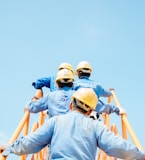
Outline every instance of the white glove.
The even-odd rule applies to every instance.
[[[90,115],[90,117],[94,118],[92,119],[97,119],[97,112],[96,111],[92,111]]]
[[[119,115],[126,114],[127,114],[126,110],[122,108],[119,108]]]

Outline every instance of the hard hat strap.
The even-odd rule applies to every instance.
[[[84,111],[89,111],[90,109],[90,107],[84,103],[74,98],[74,102],[77,108],[78,108]]]

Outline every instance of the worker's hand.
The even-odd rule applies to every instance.
[[[35,101],[39,99],[39,98],[35,96],[31,98],[31,101]]]
[[[110,91],[115,90],[114,88],[109,88]]]
[[[6,144],[5,144],[1,146],[0,147],[0,154],[2,154],[2,153],[5,149],[7,147],[8,143]]]
[[[25,105],[24,110],[24,112],[28,111],[28,109]]]
[[[126,114],[127,116],[127,114],[126,110],[120,107],[119,110],[119,115]]]
[[[0,147],[0,154],[3,154],[1,153],[5,150],[4,149]]]

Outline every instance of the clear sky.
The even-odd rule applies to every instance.
[[[0,145],[8,141],[16,128],[23,115],[23,109],[25,105],[35,93],[35,89],[30,84],[38,78],[46,77],[50,75],[55,75],[58,67],[60,63],[65,62],[71,63],[75,69],[77,64],[83,60],[87,60],[92,65],[93,69],[91,78],[95,80],[105,88],[113,87],[121,105],[127,110],[128,119],[143,148],[145,149],[145,108],[144,104],[145,94],[145,12],[145,0],[138,1],[134,0],[111,0],[107,1],[91,0],[75,0],[71,1],[65,0],[34,0],[28,1],[9,0],[5,1],[0,1],[0,80],[1,88],[0,97],[1,101],[0,112]],[[36,116],[33,113],[32,118]]]

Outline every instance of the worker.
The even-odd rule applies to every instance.
[[[58,89],[58,87],[57,87],[55,82],[56,76],[48,76],[50,77],[41,78],[36,80],[36,82],[33,82],[32,85],[35,89],[43,89],[41,88],[46,87],[50,89],[50,91],[53,91]],[[71,70],[74,75],[74,71],[72,65],[68,63],[61,63],[58,68],[58,71],[65,68]]]
[[[29,112],[34,113],[38,113],[38,112],[47,110],[49,114],[49,117],[52,117],[56,115],[59,115],[67,113],[69,110],[69,105],[71,100],[72,94],[76,91],[72,90],[74,78],[74,75],[72,71],[67,69],[62,69],[60,70],[59,70],[56,77],[55,82],[58,88],[59,89],[52,92],[49,92],[44,96],[40,98],[41,97],[38,97],[34,96],[30,102],[26,105],[26,108]]]
[[[107,128],[103,123],[99,121],[95,121],[88,117],[93,109],[94,110],[97,104],[98,99],[93,89],[89,88],[80,88],[74,93],[72,97],[72,101],[70,105],[71,112],[69,112],[65,115],[55,116],[46,121],[43,126],[37,129],[35,132],[16,140],[14,143],[6,146],[5,145],[1,147],[1,151],[3,156],[8,156],[9,153],[20,155],[30,154],[39,152],[42,149],[49,144],[50,146],[50,160],[57,160],[61,159],[74,160],[95,160],[96,152],[98,147],[110,156],[119,158],[123,159],[134,160],[132,159],[141,160],[145,160],[145,153],[139,150],[136,146],[132,144],[128,141],[123,139],[118,135],[116,135]]]
[[[85,61],[82,61],[78,63],[76,70],[76,74],[78,77],[79,78],[75,80],[74,83],[73,89],[76,90],[80,88],[93,88],[95,91],[98,97],[98,98],[103,97],[108,97],[112,95],[111,91],[109,90],[105,90],[102,86],[98,84],[93,80],[92,81],[89,77],[91,76],[92,68],[89,62]],[[118,115],[122,114],[126,114],[126,110],[120,108],[116,106],[110,104],[106,104],[99,100],[95,111],[91,113],[94,115],[90,117],[94,117],[95,120],[97,116],[98,118],[101,113],[105,113],[109,114],[114,112]]]
[[[35,97],[40,98],[43,96],[43,89],[41,88],[45,87],[49,88],[49,92],[50,91],[58,90],[58,87],[55,82],[56,76],[51,76],[42,78],[36,80],[36,82],[33,82],[32,85],[36,90]],[[62,69],[66,69],[70,70],[74,75],[74,71],[72,65],[68,63],[63,62],[63,63],[60,64],[58,68],[58,71]]]
[[[80,88],[93,88],[95,91],[99,99],[99,97],[108,97],[112,95],[112,94],[109,90],[105,90],[102,86],[98,84],[93,80],[92,81],[89,77],[91,76],[92,68],[89,62],[85,61],[81,61],[77,66],[76,70],[76,74],[78,77],[79,78],[75,80],[74,84],[73,89],[76,90]]]

